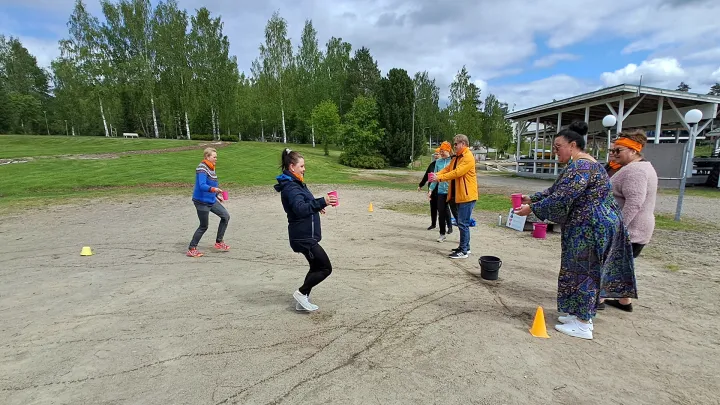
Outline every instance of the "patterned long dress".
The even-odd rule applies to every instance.
[[[557,298],[558,310],[576,316],[582,320],[588,320],[595,316],[598,298],[637,298],[637,292],[632,247],[626,228],[623,223],[621,211],[613,196],[609,178],[603,166],[596,162],[584,159],[570,160],[553,185],[546,190],[531,196],[533,213],[542,220],[549,220],[562,225],[561,266],[558,279],[558,293]]]

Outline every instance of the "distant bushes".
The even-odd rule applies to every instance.
[[[214,141],[213,135],[209,134],[191,134],[191,139],[193,140],[210,141]],[[236,135],[221,135],[220,140],[226,142],[238,142],[238,136]]]
[[[383,156],[379,155],[358,155],[344,152],[340,155],[339,162],[340,164],[356,168],[371,169],[382,169],[387,167],[387,163]]]

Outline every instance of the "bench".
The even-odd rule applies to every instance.
[[[136,133],[123,133],[124,138],[139,138],[139,135]]]

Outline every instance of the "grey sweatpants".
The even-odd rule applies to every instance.
[[[211,212],[220,217],[220,221],[216,238],[216,242],[222,242],[230,217],[228,212],[224,206],[219,202],[217,201],[212,205],[195,201],[193,201],[196,208],[198,217],[200,221],[200,225],[195,232],[189,246],[189,249],[196,248],[205,232],[207,231],[209,223],[209,213]]]

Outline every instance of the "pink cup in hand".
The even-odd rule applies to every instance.
[[[227,201],[229,199],[228,192],[223,190],[222,195],[223,200]]]
[[[522,194],[520,193],[515,193],[517,194],[512,194],[511,197],[512,205],[513,209],[517,209],[521,207],[522,203]]]
[[[336,203],[330,205],[334,206],[338,206],[339,204],[339,202],[338,195],[337,191],[334,190],[328,193],[329,197],[330,196],[336,197],[334,198],[338,199],[336,202]]]
[[[436,180],[436,176],[435,173],[431,172],[428,175],[428,181],[432,183],[433,182]]]

